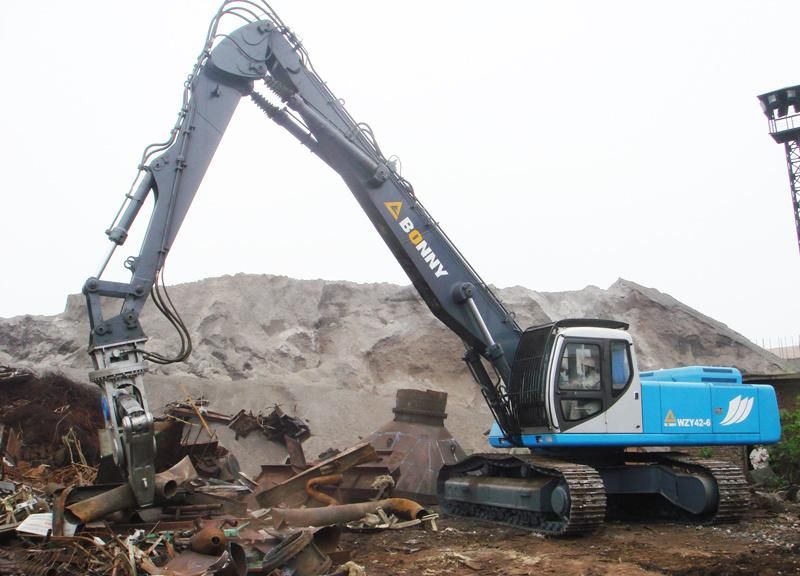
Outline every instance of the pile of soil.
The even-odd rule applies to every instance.
[[[33,374],[0,384],[0,422],[8,429],[16,432],[22,444],[17,460],[37,465],[42,463],[57,466],[66,463],[67,453],[61,438],[72,430],[79,441],[81,450],[90,466],[99,462],[99,446],[96,429],[104,427],[100,404],[100,392],[98,388],[76,382],[60,374],[47,373],[41,376]]]
[[[491,416],[462,359],[463,345],[457,337],[435,318],[412,286],[293,279],[280,276],[239,274],[168,287],[169,293],[192,337],[194,350],[186,362],[163,366],[151,365],[145,380],[150,411],[157,415],[169,403],[188,395],[207,398],[214,410],[235,415],[240,409],[268,412],[275,405],[307,422],[314,434],[304,446],[310,455],[332,448],[344,449],[365,438],[391,419],[396,391],[402,387],[448,393],[448,428],[464,450],[483,450]],[[640,370],[692,365],[735,366],[751,375],[786,371],[784,362],[719,322],[654,289],[621,279],[605,290],[591,286],[575,292],[544,293],[517,286],[496,291],[523,328],[567,317],[597,317],[629,322]],[[85,381],[92,366],[85,347],[90,329],[83,295],[72,295],[63,314],[51,316],[21,316],[0,320],[0,363],[41,371],[56,370],[78,381]],[[140,319],[148,337],[147,350],[173,356],[180,345],[173,326],[148,301]],[[257,470],[264,461],[254,455],[250,464]]]

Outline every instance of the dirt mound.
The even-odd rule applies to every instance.
[[[366,436],[391,417],[395,393],[400,388],[427,389],[449,393],[447,426],[465,449],[484,449],[483,432],[489,427],[490,415],[461,358],[464,349],[459,339],[435,319],[411,286],[302,280],[278,276],[238,274],[173,286],[169,290],[192,336],[195,350],[185,364],[152,367],[146,379],[151,410],[157,413],[167,403],[185,396],[184,391],[208,398],[216,410],[235,413],[243,406],[258,412],[279,403],[286,412],[308,419],[314,435],[306,446],[310,455],[332,447],[344,448]],[[517,286],[496,291],[523,327],[568,317],[604,317],[630,322],[641,369],[698,364],[735,366],[749,373],[780,372],[785,368],[782,361],[722,324],[660,292],[620,279],[606,291],[592,286],[575,292],[541,293]],[[85,348],[89,329],[82,295],[69,296],[65,312],[55,316],[23,316],[0,320],[0,363],[46,370],[58,369],[74,379],[85,380],[91,365]],[[148,349],[168,354],[176,352],[178,342],[173,329],[148,303],[141,321],[149,338]]]
[[[536,292],[519,287],[499,291],[511,309],[525,308],[528,301],[534,302],[551,320],[566,318],[608,318],[628,322],[635,342],[640,370],[692,365],[710,365],[735,366],[744,372],[755,373],[780,372],[786,370],[786,363],[773,354],[756,345],[727,326],[682,303],[669,295],[624,279],[619,279],[606,290],[591,286],[578,291],[546,293]]]
[[[461,342],[436,320],[411,286],[298,280],[277,276],[240,274],[173,286],[170,291],[194,340],[195,352],[185,364],[153,368],[159,373],[234,380],[265,378],[275,381],[293,373],[315,374],[314,381],[329,380],[339,386],[364,386],[402,378],[408,384],[420,379],[449,382],[463,377],[466,372],[460,365]],[[778,372],[785,369],[783,361],[722,324],[658,291],[621,279],[605,290],[591,286],[575,292],[543,293],[516,286],[496,291],[524,327],[570,317],[598,317],[622,320],[630,323],[642,369],[695,364],[735,365],[745,372]],[[89,360],[85,350],[88,327],[82,296],[69,296],[65,313],[54,316],[23,316],[0,320],[0,363],[29,366],[53,366],[89,369]],[[150,338],[149,349],[174,352],[177,343],[172,327],[148,304],[141,320]]]

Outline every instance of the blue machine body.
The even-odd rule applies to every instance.
[[[581,446],[686,446],[770,444],[779,441],[781,433],[778,405],[774,389],[769,385],[743,384],[740,371],[734,368],[693,366],[640,373],[641,388],[642,430],[629,433],[582,433],[578,431],[531,433],[522,434],[522,445],[534,448]],[[493,447],[511,447],[495,422],[488,437]]]

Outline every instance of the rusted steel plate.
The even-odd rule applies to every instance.
[[[370,462],[378,459],[375,450],[370,444],[362,443],[316,465],[309,468],[280,484],[272,488],[256,494],[255,498],[259,506],[266,508],[271,508],[283,502],[292,495],[305,490],[306,482],[311,478],[342,472],[364,462]]]

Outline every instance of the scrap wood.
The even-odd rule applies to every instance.
[[[78,463],[87,466],[87,461],[81,449],[81,443],[77,435],[73,426],[70,426],[67,434],[63,435],[61,439],[68,452],[71,463]],[[76,455],[78,459],[76,462]]]
[[[51,471],[47,476],[48,483],[53,483],[66,486],[71,485],[84,486],[93,484],[98,472],[97,467],[74,463]]]
[[[473,570],[480,570],[482,566],[480,563],[462,554],[450,551],[445,554],[446,558],[454,560],[463,565]]]
[[[4,455],[9,457],[15,461],[18,456],[22,446],[20,435],[15,428],[9,428],[5,438],[5,443],[3,447]]]

